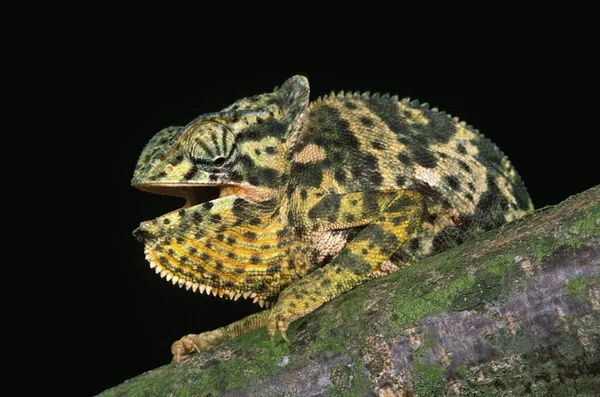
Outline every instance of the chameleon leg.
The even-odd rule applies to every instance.
[[[246,317],[240,320],[223,327],[210,331],[199,334],[190,334],[183,337],[179,340],[173,343],[171,350],[173,357],[172,362],[179,362],[190,355],[229,340],[260,327],[265,326],[270,312],[270,310],[265,310]]]
[[[347,195],[355,205],[344,206],[345,196],[338,200],[341,204],[334,209],[346,220],[351,211],[357,211],[351,219],[356,219],[368,212],[371,219],[367,226],[356,235],[336,257],[326,266],[316,270],[283,290],[277,302],[270,312],[267,328],[272,340],[278,328],[281,332],[283,337],[287,342],[286,330],[291,322],[306,315],[322,305],[354,287],[364,280],[394,253],[401,245],[412,237],[418,230],[424,210],[423,198],[417,192],[399,190],[391,192],[379,193],[381,206],[378,211],[365,211],[365,207],[356,202],[355,192]],[[325,211],[321,211],[323,216],[331,218]],[[330,224],[334,230],[338,225]],[[368,204],[368,200],[363,201]]]

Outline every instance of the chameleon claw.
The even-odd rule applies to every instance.
[[[289,337],[288,339],[286,332],[286,329],[281,329],[281,334],[284,340],[288,343],[290,343]]]

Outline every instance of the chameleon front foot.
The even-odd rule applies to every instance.
[[[289,343],[289,339],[287,335],[287,329],[292,322],[312,312],[322,305],[327,301],[321,294],[324,288],[319,288],[319,284],[310,282],[310,280],[303,279],[286,289],[281,293],[277,302],[271,310],[267,323],[267,331],[273,343],[275,335],[279,329],[284,340]],[[322,274],[318,269],[315,274]]]
[[[178,363],[193,354],[205,350],[222,342],[223,338],[223,332],[219,329],[206,332],[199,334],[188,334],[172,344],[171,349],[173,356],[172,362]]]

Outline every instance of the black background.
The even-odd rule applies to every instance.
[[[555,204],[598,183],[598,136],[596,98],[597,67],[590,62],[597,51],[590,11],[564,2],[522,5],[396,5],[393,9],[373,3],[307,2],[285,8],[258,3],[222,4],[152,7],[147,4],[66,6],[9,6],[5,15],[7,48],[5,86],[17,85],[9,109],[17,124],[10,131],[5,160],[6,173],[18,180],[9,187],[12,205],[6,208],[17,240],[11,246],[15,258],[5,263],[5,280],[15,289],[6,300],[14,336],[9,340],[7,358],[26,359],[15,368],[43,390],[90,396],[170,360],[169,345],[184,334],[209,330],[227,324],[257,309],[251,304],[221,300],[176,288],[157,277],[144,260],[143,248],[130,233],[140,223],[181,206],[182,200],[140,192],[128,185],[138,154],[152,135],[164,126],[185,124],[199,114],[220,110],[241,97],[266,92],[296,73],[309,78],[313,100],[333,90],[379,91],[417,98],[461,118],[482,131],[508,155],[526,183],[536,207]],[[50,376],[46,382],[39,381],[41,374]]]

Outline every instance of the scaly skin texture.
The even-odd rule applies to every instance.
[[[394,97],[354,93],[331,94],[309,103],[308,80],[296,75],[272,92],[240,100],[220,112],[202,115],[183,127],[169,127],[156,134],[142,151],[131,185],[146,191],[185,197],[185,207],[141,224],[134,234],[145,246],[146,257],[156,272],[178,286],[236,300],[243,297],[271,308],[214,331],[188,335],[173,344],[174,361],[264,325],[273,339],[278,328],[286,341],[288,324],[368,279],[382,276],[422,258],[459,244],[478,233],[498,227],[534,209],[519,176],[496,146],[468,125],[416,101]],[[220,186],[220,198],[203,203],[198,202],[198,189],[208,186]]]

